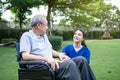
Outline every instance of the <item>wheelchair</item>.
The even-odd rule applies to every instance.
[[[16,50],[16,54],[17,52],[16,57],[19,65],[18,72],[18,80],[55,80],[54,77],[54,73],[51,69],[50,67],[46,62],[37,60],[38,61],[24,61],[22,60],[22,56],[20,52],[18,51],[20,50],[19,43],[15,42],[16,41],[12,41],[7,43],[1,44],[0,43],[0,47],[4,46],[8,46],[12,44],[15,44]],[[46,69],[29,69],[25,66],[30,65],[36,65],[36,64],[45,66],[46,67],[48,68]]]

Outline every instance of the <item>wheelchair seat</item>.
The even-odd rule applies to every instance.
[[[36,60],[38,61],[24,61],[22,60],[22,56],[20,52],[18,51],[20,50],[19,43],[14,44],[16,45],[17,56],[16,54],[17,58],[17,60],[19,63],[18,76],[19,80],[54,80],[54,73],[51,69],[49,65],[44,61]],[[35,65],[36,64],[43,65],[47,67],[49,68],[47,69],[29,69],[25,66],[28,65]]]

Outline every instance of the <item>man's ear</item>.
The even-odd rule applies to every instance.
[[[43,26],[39,23],[37,23],[37,26],[40,30],[40,27]]]

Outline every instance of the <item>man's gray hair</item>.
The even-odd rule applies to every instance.
[[[31,20],[30,25],[31,27],[36,26],[36,23],[43,23],[45,19],[43,16],[38,14],[39,15],[35,15]]]

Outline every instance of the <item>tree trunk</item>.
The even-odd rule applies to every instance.
[[[51,13],[51,9],[53,5],[54,1],[55,0],[48,0],[48,11],[47,15],[48,25],[48,35],[52,35],[52,30],[51,21],[50,23],[51,19],[50,21]]]
[[[102,37],[102,39],[111,39],[112,37],[110,35],[110,31],[108,26],[106,26],[104,33]]]
[[[20,26],[19,33],[19,40],[22,34],[22,22],[20,20],[19,25]]]
[[[51,25],[50,21],[51,9],[49,5],[48,6],[48,11],[47,15],[48,25],[48,35],[51,35]]]

